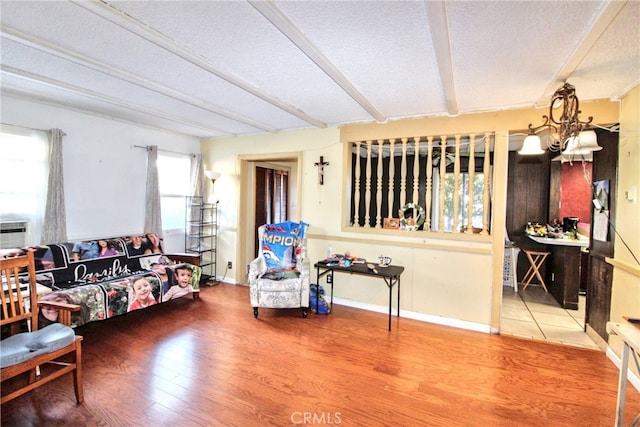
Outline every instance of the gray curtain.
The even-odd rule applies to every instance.
[[[145,234],[149,233],[153,233],[162,239],[163,235],[162,230],[161,203],[159,184],[159,178],[157,161],[158,155],[158,148],[156,145],[147,147],[148,156],[147,161],[147,175],[145,201],[145,221],[144,230]]]
[[[49,171],[45,214],[41,239],[41,244],[47,244],[57,242],[67,242],[67,237],[64,186],[62,140],[65,135],[63,131],[59,129],[52,129],[47,131],[47,135],[49,140]]]
[[[202,160],[201,155],[196,154],[191,157],[191,196],[197,197],[204,196],[204,172]]]
[[[190,195],[194,197],[200,197],[204,196],[204,173],[201,155],[195,153],[191,158],[191,165],[190,169],[191,175],[190,180],[191,188]],[[190,216],[186,219],[189,221],[196,221],[199,217],[199,212],[193,209],[188,209],[187,215]],[[203,203],[207,200],[203,198]]]

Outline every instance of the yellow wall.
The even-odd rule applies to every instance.
[[[324,258],[328,244],[332,245],[335,252],[349,251],[358,256],[376,260],[381,253],[392,256],[394,263],[406,267],[401,279],[401,308],[405,315],[429,321],[485,331],[497,331],[499,326],[502,283],[502,263],[506,208],[507,150],[508,132],[526,130],[528,123],[540,124],[546,109],[522,109],[507,111],[473,114],[456,117],[410,119],[381,124],[363,124],[323,129],[311,129],[262,135],[202,141],[202,153],[206,167],[224,174],[215,184],[215,196],[220,202],[222,228],[219,240],[218,261],[235,260],[238,267],[226,278],[239,283],[245,283],[245,265],[248,261],[242,238],[250,212],[240,190],[244,184],[240,176],[242,159],[296,153],[300,155],[299,175],[300,207],[299,217],[310,224],[308,250],[311,260]],[[355,233],[346,227],[346,191],[349,174],[349,157],[343,143],[349,141],[396,137],[478,132],[495,132],[494,172],[491,237],[470,241],[453,238],[426,238],[409,233],[405,235],[373,230]],[[375,279],[341,274],[336,276],[335,296],[350,304],[382,311],[387,311],[388,291],[383,282]],[[609,101],[581,102],[585,116],[594,115],[596,123],[606,124],[619,122],[619,104]],[[316,163],[321,155],[331,164],[326,169],[324,185],[318,184]]]
[[[637,199],[633,202],[625,199],[625,192],[635,187],[636,193],[640,195],[640,86],[637,86],[623,97],[621,105],[621,122],[619,152],[618,189],[616,196],[616,218],[615,227],[622,238],[616,236],[613,259],[606,260],[614,265],[611,311],[610,319],[621,323],[624,316],[640,318],[640,266],[623,243],[623,239],[637,258],[640,258],[640,203]],[[617,336],[610,336],[610,345],[619,356],[621,354],[622,342]]]

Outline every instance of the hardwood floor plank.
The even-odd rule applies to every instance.
[[[83,336],[85,404],[76,406],[71,378],[63,378],[2,406],[2,425],[21,426],[64,425],[133,426],[266,426],[339,424],[349,426],[610,426],[614,423],[618,369],[599,351],[503,336],[489,335],[394,317],[392,332],[387,331],[387,315],[336,305],[331,315],[302,317],[299,310],[260,310],[259,318],[254,320],[246,286],[221,285],[202,289],[200,300],[185,298],[109,320],[83,326],[76,331]],[[628,385],[625,418],[627,425],[640,411],[640,394]]]

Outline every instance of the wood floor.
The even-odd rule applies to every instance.
[[[259,320],[254,319],[246,286],[220,285],[203,289],[199,301],[185,298],[106,321],[90,324],[76,330],[84,336],[83,348],[85,404],[76,406],[71,378],[63,378],[2,406],[2,425],[21,426],[274,426],[299,425],[385,426],[608,426],[614,425],[618,370],[601,351],[460,330],[394,317],[392,332],[387,331],[387,315],[336,305],[331,315],[302,317],[299,310],[261,310]],[[640,412],[640,395],[628,384],[625,426]]]

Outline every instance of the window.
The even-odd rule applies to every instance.
[[[49,145],[46,132],[7,125],[2,125],[0,132],[0,222],[15,221],[27,221],[28,225],[24,244],[33,245],[40,243],[46,203],[48,172]]]
[[[179,154],[158,152],[158,167],[159,183],[161,199],[162,221],[163,230],[184,229],[185,219],[185,197],[192,195],[192,189],[190,181],[191,177],[191,156]]]
[[[352,227],[376,228],[392,228],[397,225],[408,230],[441,233],[462,232],[488,234],[490,199],[489,187],[492,158],[491,154],[493,134],[487,133],[477,138],[475,134],[444,137],[419,137],[355,142],[351,142],[351,213],[349,221]],[[387,218],[399,218],[392,221]]]
[[[468,172],[459,174],[459,183],[458,194],[460,198],[460,208],[455,222],[453,217],[454,207],[454,198],[455,178],[453,173],[445,173],[445,180],[444,231],[450,232],[454,230],[454,222],[462,228],[466,228],[468,218],[469,200],[469,190],[470,180]],[[472,227],[476,229],[482,229],[483,225],[483,204],[482,202],[484,177],[484,173],[477,173],[474,179],[474,185],[472,209]]]

